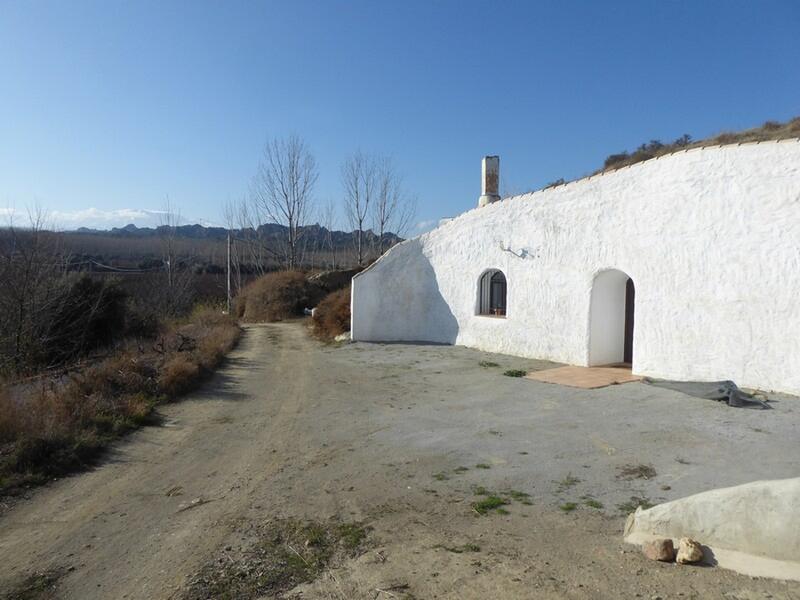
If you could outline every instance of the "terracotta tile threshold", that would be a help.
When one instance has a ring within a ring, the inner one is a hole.
[[[630,365],[609,365],[596,367],[565,366],[533,372],[525,376],[526,378],[542,382],[587,389],[592,389],[642,380],[640,376],[632,375]]]

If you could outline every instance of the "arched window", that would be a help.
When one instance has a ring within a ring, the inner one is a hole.
[[[489,270],[481,276],[479,286],[479,299],[478,314],[492,316],[505,317],[506,313],[507,293],[507,283],[504,274],[498,270]]]

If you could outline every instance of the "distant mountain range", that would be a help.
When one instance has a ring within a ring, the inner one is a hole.
[[[68,235],[82,235],[102,237],[137,239],[142,238],[151,238],[165,236],[169,229],[167,226],[151,227],[139,227],[133,224],[129,224],[123,227],[115,227],[108,230],[104,230],[82,227],[75,230],[64,232]],[[226,240],[229,231],[222,227],[207,227],[197,224],[176,226],[175,231],[175,237],[196,240]],[[324,247],[328,242],[328,230],[318,224],[304,226],[300,228],[303,237],[307,243],[316,243]],[[278,240],[286,238],[287,227],[278,224],[269,223],[258,226],[259,237],[266,240]],[[356,232],[332,231],[333,242],[337,248],[352,244]],[[384,246],[388,247],[399,242],[403,239],[391,232],[385,232],[384,237]],[[242,237],[251,238],[255,235],[252,229],[245,230],[239,229],[232,232],[235,237]],[[370,230],[364,232],[366,244],[377,242],[378,235]]]

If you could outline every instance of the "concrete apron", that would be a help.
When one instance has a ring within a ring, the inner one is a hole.
[[[800,581],[800,478],[760,481],[733,487],[712,490],[656,506],[647,510],[639,509],[628,517],[623,538],[628,543],[638,545],[651,539],[670,537],[675,542],[682,537],[691,537],[702,544],[707,564],[717,565],[746,575]]]

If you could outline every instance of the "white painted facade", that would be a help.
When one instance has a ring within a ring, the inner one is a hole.
[[[624,317],[624,281],[631,277],[636,289],[632,368],[634,373],[678,380],[733,380],[741,386],[800,394],[800,139],[687,150],[553,188],[495,202],[460,215],[428,233],[395,246],[369,268],[354,278],[352,296],[352,339],[367,341],[424,341],[464,345],[490,351],[581,365],[620,362]],[[479,278],[488,269],[500,269],[507,277],[507,310],[505,318],[477,315]]]

